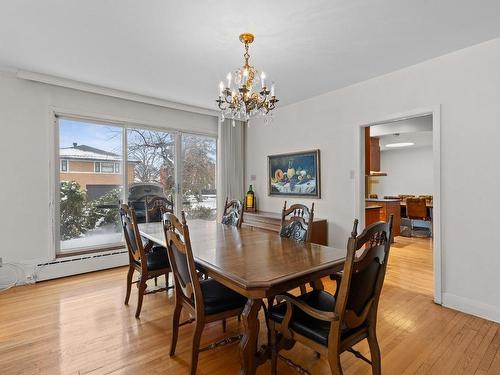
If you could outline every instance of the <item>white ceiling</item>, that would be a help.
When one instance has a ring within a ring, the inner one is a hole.
[[[433,122],[432,115],[428,115],[397,121],[376,125],[370,126],[370,135],[379,138],[381,151],[407,150],[419,147],[433,146]],[[414,143],[414,145],[402,148],[390,148],[386,147],[387,144],[396,143],[405,143],[408,142]]]
[[[256,40],[250,49],[251,61],[256,67],[264,70],[277,84],[277,93],[283,105],[291,103],[383,74],[459,49],[500,36],[500,0],[469,1],[459,0],[277,0],[271,1],[207,0],[203,1],[131,0],[2,0],[0,7],[0,67],[11,69],[20,69],[49,74],[202,107],[213,108],[219,79],[242,64],[242,47],[237,37],[241,32],[248,31],[256,34]]]

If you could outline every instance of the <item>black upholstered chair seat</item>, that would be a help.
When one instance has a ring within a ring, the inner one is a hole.
[[[289,326],[292,330],[324,346],[328,346],[328,337],[330,330],[330,322],[320,320],[312,317],[293,305],[292,317]],[[298,299],[306,303],[310,306],[316,309],[330,312],[334,310],[336,301],[334,296],[326,292],[317,290],[301,295]],[[287,308],[286,303],[280,303],[269,310],[269,318],[279,324],[283,321]],[[357,328],[353,330],[344,325],[342,328],[341,338],[347,337],[364,328],[363,326]]]
[[[147,267],[149,271],[152,271],[170,267],[166,248],[159,246],[155,246],[146,254],[147,262]]]
[[[208,279],[206,280],[200,281],[200,285],[203,297],[205,310],[205,314],[210,315],[242,307],[246,304],[247,300],[245,297],[231,290],[213,279]]]

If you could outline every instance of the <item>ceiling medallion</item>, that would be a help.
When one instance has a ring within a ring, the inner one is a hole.
[[[232,125],[235,126],[235,120],[243,121],[248,123],[250,119],[259,116],[264,116],[264,122],[269,123],[272,119],[272,110],[274,110],[278,100],[275,95],[275,85],[271,81],[271,87],[268,89],[266,77],[264,72],[259,73],[249,62],[250,55],[248,54],[249,46],[255,39],[254,35],[249,33],[244,33],[239,36],[239,40],[244,44],[245,51],[244,56],[244,65],[233,73],[229,72],[226,77],[226,85],[222,80],[219,84],[219,96],[216,101],[221,112],[220,118],[222,122],[226,118],[232,119]]]

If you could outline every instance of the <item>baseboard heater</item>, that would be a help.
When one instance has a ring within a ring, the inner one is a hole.
[[[41,281],[48,280],[95,271],[127,265],[129,261],[128,257],[127,250],[118,250],[116,251],[85,255],[58,259],[49,262],[38,264],[36,268],[35,281]]]

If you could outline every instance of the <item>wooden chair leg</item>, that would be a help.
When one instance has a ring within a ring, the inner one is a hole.
[[[133,275],[134,271],[134,268],[130,266],[127,275],[127,287],[125,299],[124,304],[127,305],[128,305],[129,300],[131,292],[132,282]]]
[[[172,335],[170,351],[170,356],[176,355],[175,354],[176,346],[178,338],[179,324],[181,314],[182,310],[182,304],[177,304],[176,302],[176,304],[173,315]]]
[[[139,318],[142,307],[143,299],[147,285],[146,284],[146,280],[143,280],[141,277],[138,293],[138,302],[135,317],[138,318]]]
[[[307,290],[305,285],[300,285],[300,290],[301,294],[303,294],[307,293]]]
[[[204,321],[198,320],[197,318],[196,323],[196,325],[195,330],[193,334],[192,351],[191,358],[190,371],[190,375],[195,375],[196,373],[198,359],[201,337],[204,327]]]
[[[168,271],[165,275],[165,285],[166,291],[168,294],[169,282],[169,273]]]
[[[336,354],[329,354],[328,356],[328,360],[330,367],[332,375],[342,375],[343,373],[340,360],[340,355]]]
[[[269,342],[271,349],[271,373],[272,375],[276,375],[277,373],[277,351],[276,332],[274,324],[274,323],[270,322],[269,324],[270,336],[270,344]]]
[[[158,281],[156,276],[154,279],[155,286],[158,286]]]
[[[368,333],[368,338],[367,338],[370,350],[372,366],[372,375],[381,375],[381,356],[377,338],[376,336],[376,332],[375,328],[369,328]]]
[[[225,317],[222,321],[222,325],[223,333],[226,333],[226,329],[227,323]]]

